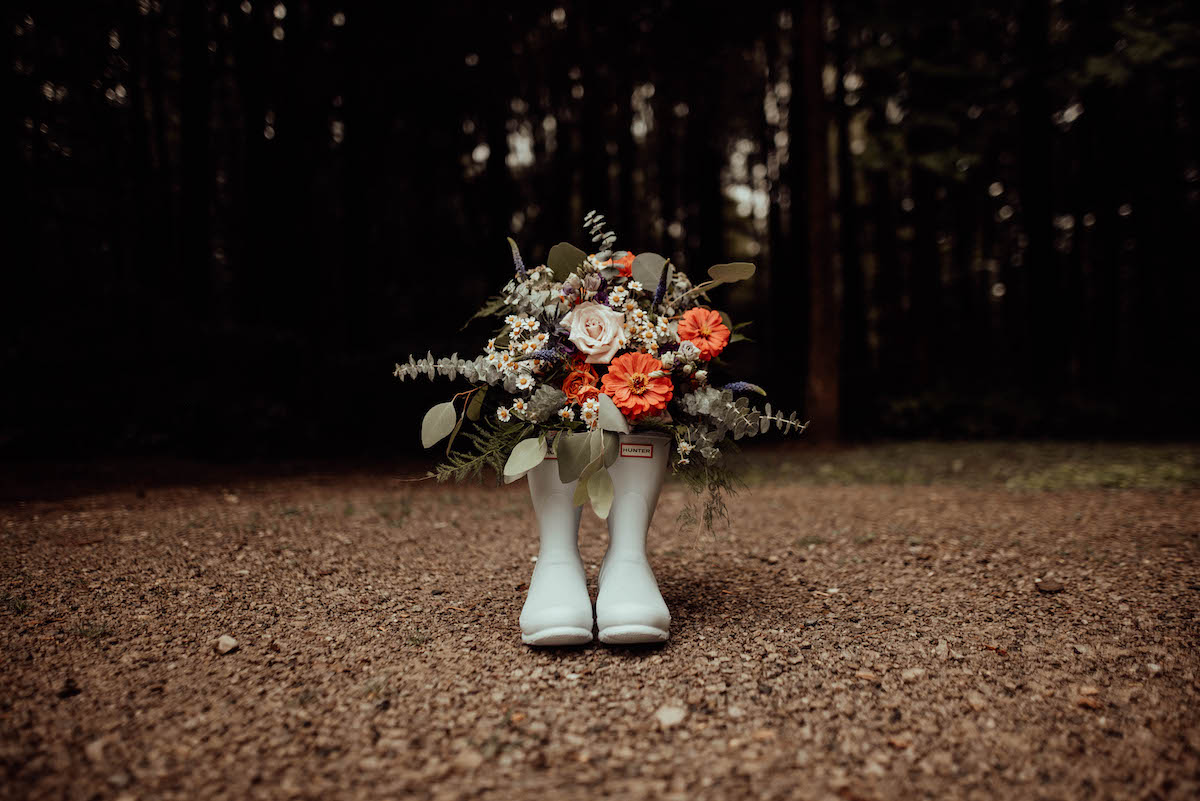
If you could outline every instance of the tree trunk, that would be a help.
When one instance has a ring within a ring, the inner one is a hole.
[[[816,441],[834,441],[840,436],[839,403],[840,388],[839,383],[840,324],[836,269],[831,258],[828,153],[829,116],[822,83],[822,72],[825,61],[823,36],[824,24],[824,6],[819,3],[805,4],[800,16],[800,69],[798,77],[801,84],[802,108],[798,110],[803,118],[804,219],[807,227],[804,258],[808,270],[809,298],[809,365],[804,414],[813,422],[808,435]]]

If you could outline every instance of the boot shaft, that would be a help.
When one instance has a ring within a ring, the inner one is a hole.
[[[618,457],[608,471],[613,483],[614,497],[608,520],[610,538],[609,553],[617,555],[626,554],[644,555],[646,534],[653,516],[665,478],[669,457],[671,438],[664,434],[621,434]]]
[[[539,558],[556,557],[578,557],[578,533],[582,508],[574,505],[573,498],[577,482],[564,484],[559,477],[557,460],[548,458],[527,474],[531,498],[538,524],[540,540]]]

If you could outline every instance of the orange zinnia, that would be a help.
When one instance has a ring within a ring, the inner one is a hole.
[[[694,308],[687,311],[678,325],[678,332],[680,339],[692,342],[701,352],[701,358],[708,360],[719,354],[728,344],[730,337],[730,330],[722,321],[718,312],[702,308]]]
[[[603,391],[610,396],[620,411],[632,421],[653,412],[663,412],[673,395],[673,385],[669,376],[662,375],[651,377],[652,372],[662,371],[663,364],[651,355],[643,353],[627,353],[612,360],[608,371],[602,378]]]

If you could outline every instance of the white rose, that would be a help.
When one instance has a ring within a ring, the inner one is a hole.
[[[594,364],[608,364],[618,351],[626,342],[624,327],[624,314],[592,301],[588,301],[579,304],[570,312],[561,319],[561,324],[570,330],[568,338],[582,353],[586,354],[586,362]]]
[[[677,358],[683,361],[695,361],[700,355],[700,349],[690,341],[684,340],[680,345],[677,351]]]

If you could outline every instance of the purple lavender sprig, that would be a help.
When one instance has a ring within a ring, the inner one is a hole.
[[[514,240],[510,237],[508,239],[512,252],[514,265],[516,273],[519,277],[524,278],[528,272],[520,255],[518,247]]]
[[[667,275],[669,271],[669,267],[665,264],[656,290],[653,299],[652,306],[657,307],[663,300],[665,296],[667,288]]]
[[[753,392],[765,394],[761,387],[751,383],[743,381],[738,381],[727,384],[720,389],[735,392]]]

